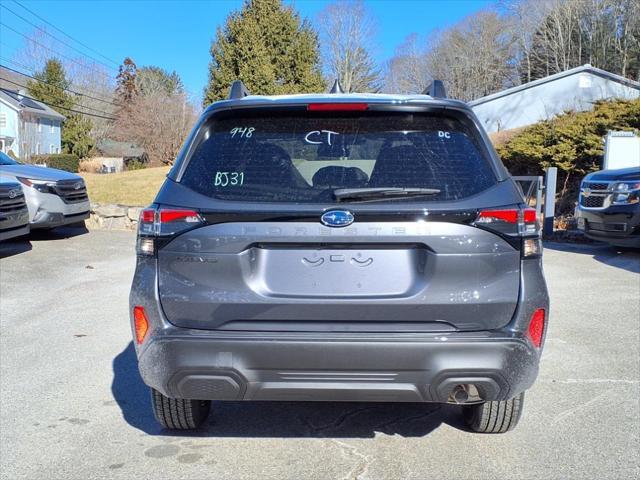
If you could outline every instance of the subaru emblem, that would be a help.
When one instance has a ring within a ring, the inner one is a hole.
[[[84,183],[81,181],[74,184],[74,189],[77,190],[78,190],[84,187]]]
[[[16,189],[15,189],[8,191],[8,197],[12,199],[16,197],[20,194],[20,190]]]
[[[334,210],[326,212],[322,215],[321,220],[322,224],[326,226],[333,227],[344,227],[349,225],[354,222],[354,216],[351,212],[344,210]]]

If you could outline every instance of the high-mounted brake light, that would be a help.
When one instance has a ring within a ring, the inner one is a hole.
[[[307,106],[307,111],[364,111],[368,109],[369,105],[365,103],[312,103]]]
[[[142,306],[134,306],[133,313],[135,334],[137,343],[139,344],[143,343],[149,327],[147,318],[145,310]]]
[[[531,317],[528,329],[528,335],[531,341],[536,348],[540,348],[541,346],[544,332],[545,322],[545,309],[538,309],[534,311]]]

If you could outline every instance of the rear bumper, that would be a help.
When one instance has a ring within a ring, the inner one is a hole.
[[[538,372],[539,352],[524,338],[485,333],[446,335],[400,336],[392,339],[374,335],[313,337],[308,335],[228,335],[193,330],[173,329],[147,339],[139,352],[139,369],[145,383],[170,397],[209,400],[393,401],[416,402],[446,402],[451,391],[458,384],[475,384],[484,400],[500,400],[510,398],[527,389],[533,384]]]

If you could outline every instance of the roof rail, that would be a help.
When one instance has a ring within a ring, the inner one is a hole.
[[[241,99],[251,94],[241,80],[235,80],[231,85],[229,94],[228,99]]]
[[[339,79],[336,79],[330,91],[328,92],[331,94],[337,94],[344,93],[344,91],[339,81]]]
[[[440,80],[435,80],[435,78],[423,92],[423,94],[428,95],[435,98],[447,98],[446,91],[443,82]]]

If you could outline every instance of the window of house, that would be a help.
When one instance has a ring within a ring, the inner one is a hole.
[[[50,133],[54,133],[56,124],[56,122],[55,120],[51,120],[50,127]]]
[[[0,113],[0,128],[6,128],[7,124],[6,114],[4,113]]]
[[[39,155],[41,152],[41,145],[42,144],[38,143],[36,145],[36,152],[35,150],[36,155]]]
[[[38,132],[42,132],[42,130],[41,119],[39,118],[36,119],[37,126],[37,130]]]
[[[49,153],[51,154],[56,153],[55,150],[55,146],[52,144],[50,144]]]

